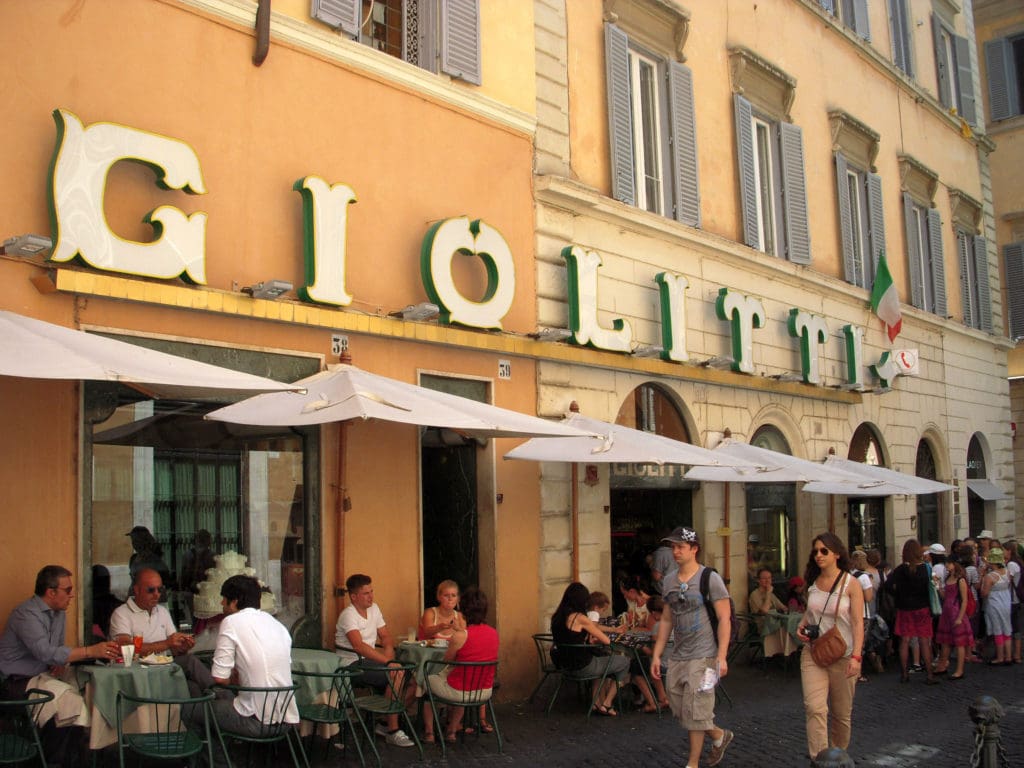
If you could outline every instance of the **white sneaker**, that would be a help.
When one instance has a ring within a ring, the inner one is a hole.
[[[415,746],[415,742],[407,736],[401,728],[395,731],[396,732],[386,734],[385,739],[388,744],[400,747],[411,747]]]

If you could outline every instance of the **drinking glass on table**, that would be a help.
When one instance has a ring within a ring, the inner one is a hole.
[[[135,653],[135,655],[141,658],[141,652],[143,644],[143,637],[140,635],[134,635],[133,638],[133,642]]]

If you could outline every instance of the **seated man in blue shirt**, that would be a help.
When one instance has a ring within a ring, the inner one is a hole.
[[[68,664],[89,659],[114,659],[119,653],[116,643],[104,641],[88,646],[71,647],[66,644],[66,612],[72,598],[73,588],[70,570],[56,565],[47,565],[37,573],[34,595],[13,610],[0,637],[0,671],[6,678],[0,695],[7,699],[22,699],[27,688],[44,687],[60,693],[55,700],[57,715],[46,722],[42,732],[48,763],[58,765],[77,765],[83,729],[76,726],[89,724],[78,716],[63,720],[60,713],[84,713],[84,704],[76,687],[59,682]]]

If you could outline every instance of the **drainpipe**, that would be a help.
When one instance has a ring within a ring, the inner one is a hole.
[[[724,537],[723,550],[724,557],[723,572],[723,579],[726,585],[730,585],[731,577],[731,531],[730,534]],[[730,530],[731,483],[726,481],[724,489],[724,503],[723,526],[726,530]],[[725,428],[723,432],[723,439],[731,437],[731,429]]]
[[[346,579],[345,564],[345,532],[346,514],[351,508],[351,502],[347,494],[345,449],[346,449],[347,426],[345,422],[338,422],[338,442],[336,504],[336,524],[337,528],[336,549],[336,569],[334,595],[336,602],[336,608],[335,615],[339,614],[345,606],[343,587]],[[346,351],[339,354],[339,362],[350,365],[352,361],[351,355]]]
[[[571,540],[571,573],[573,582],[579,582],[579,509],[578,486],[578,466],[577,462],[572,462],[570,474]],[[580,413],[579,404],[575,401],[571,401],[569,408],[570,413]]]

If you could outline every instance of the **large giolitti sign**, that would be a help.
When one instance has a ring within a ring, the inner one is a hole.
[[[198,155],[183,141],[112,123],[85,124],[71,112],[56,109],[57,140],[49,183],[52,230],[56,238],[50,260],[61,264],[77,259],[99,270],[163,279],[178,279],[201,285],[206,283],[206,213],[188,213],[168,204],[145,213],[143,219],[154,228],[152,242],[128,241],[109,228],[103,211],[110,168],[120,161],[139,162],[153,169],[158,186],[200,196],[206,193]],[[500,329],[515,297],[515,269],[510,247],[498,230],[483,221],[458,216],[433,224],[424,236],[419,263],[425,292],[441,308],[440,322],[484,329]],[[302,199],[305,282],[296,292],[302,301],[338,307],[348,306],[354,299],[346,286],[348,208],[357,199],[352,188],[309,174],[293,184]],[[601,257],[596,253],[571,244],[561,251],[567,270],[570,342],[630,354],[634,341],[629,321],[615,318],[610,328],[599,323],[597,293]],[[733,371],[755,373],[752,351],[754,331],[765,326],[765,311],[760,298],[739,295],[723,286],[716,301],[716,314],[731,330]],[[657,275],[662,331],[662,359],[686,363],[686,276],[664,272]],[[788,332],[799,344],[803,382],[821,385],[819,350],[829,339],[827,319],[793,307],[787,317]],[[454,283],[452,263],[459,256],[480,258],[486,269],[487,287],[478,301],[463,295]],[[844,385],[853,389],[863,387],[862,328],[847,324],[842,328],[846,360]],[[887,353],[871,369],[885,387],[899,371]]]

